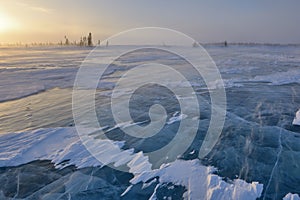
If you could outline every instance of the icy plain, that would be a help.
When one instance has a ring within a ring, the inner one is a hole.
[[[176,160],[162,165],[153,170],[150,160],[143,154],[164,147],[174,136],[180,122],[188,117],[180,113],[180,108],[171,94],[159,87],[154,87],[147,91],[137,94],[136,99],[150,98],[151,102],[136,102],[132,107],[132,115],[136,117],[135,123],[146,123],[149,117],[143,113],[147,111],[147,103],[160,103],[164,102],[169,113],[165,126],[157,136],[147,139],[134,138],[122,133],[121,128],[131,126],[133,122],[115,125],[110,112],[109,98],[115,83],[123,72],[147,61],[156,62],[185,68],[184,62],[178,58],[156,50],[136,52],[113,63],[98,88],[96,95],[96,104],[98,117],[109,139],[101,141],[101,145],[96,147],[103,156],[103,163],[93,157],[82,143],[74,127],[72,112],[72,87],[78,68],[91,49],[76,47],[0,47],[0,126],[0,199],[100,199],[175,199],[299,199],[300,187],[300,129],[299,125],[300,91],[300,46],[236,45],[227,47],[205,46],[221,72],[225,85],[227,97],[227,116],[222,134],[214,149],[203,159],[199,159],[197,155],[206,133],[211,113],[208,90],[202,80],[193,80],[192,84],[201,103],[200,108],[201,113],[198,133],[193,143],[184,154],[178,156]],[[118,51],[118,46],[101,49],[103,60],[110,60],[110,51]],[[106,164],[125,165],[129,168],[128,172],[122,172],[109,168]],[[217,90],[221,85],[217,82],[211,84],[211,90]],[[179,87],[186,87],[185,83],[174,83]],[[91,128],[88,132],[94,135],[95,130]],[[168,47],[175,51],[177,47]],[[110,152],[117,152],[112,157]]]

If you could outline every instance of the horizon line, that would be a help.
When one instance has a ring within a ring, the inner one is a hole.
[[[0,47],[28,47],[39,46],[43,46],[48,47],[46,46],[52,47],[50,46],[72,47],[76,46],[81,47],[88,47],[105,46],[104,42],[100,42],[100,44],[101,45],[97,44],[91,46],[85,45],[79,45],[79,43],[74,43],[66,44],[59,42],[30,42],[24,43],[26,42],[21,42],[1,43],[0,41]],[[255,45],[274,46],[300,46],[300,43],[280,43],[260,42],[228,42],[227,40],[227,44],[230,45],[236,46],[241,45]],[[201,45],[205,46],[210,45],[221,45],[223,46],[225,41],[219,42],[201,42],[195,41]],[[159,46],[160,44],[155,45],[137,44],[111,44],[108,46],[140,46],[144,45],[149,46]],[[181,46],[179,45],[166,45],[169,46]],[[162,47],[165,44],[161,44]],[[192,43],[191,46],[193,45]]]

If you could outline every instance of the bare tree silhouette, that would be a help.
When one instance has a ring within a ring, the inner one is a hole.
[[[92,34],[90,32],[87,39],[88,41],[88,46],[92,46],[93,45],[92,42]]]

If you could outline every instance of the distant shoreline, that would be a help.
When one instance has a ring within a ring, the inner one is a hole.
[[[81,46],[76,44],[72,44],[68,45],[56,43],[3,43],[1,44],[0,42],[0,48],[3,47],[74,47],[89,48],[93,48],[99,46],[105,48],[105,45],[103,44],[99,45],[87,46]],[[233,43],[228,42],[228,46],[300,46],[300,43],[285,43],[287,44],[279,43],[265,43],[245,42],[231,42]],[[214,42],[210,43],[199,43],[200,45],[205,46],[224,46],[224,42]],[[109,46],[151,46],[149,45],[138,44],[134,45],[130,44],[126,45],[122,44],[113,44]],[[158,45],[152,45],[155,46],[160,46]],[[192,43],[191,46],[192,48]]]

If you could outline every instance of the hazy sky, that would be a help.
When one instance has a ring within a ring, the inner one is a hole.
[[[67,35],[71,41],[79,39],[81,35],[85,35],[92,31],[95,40],[99,39],[103,40],[107,37],[127,29],[146,26],[156,26],[174,29],[185,33],[201,42],[215,42],[227,40],[231,42],[259,42],[282,43],[300,43],[300,0],[243,0],[197,0],[182,1],[176,0],[88,0],[83,1],[65,0],[51,0],[47,1],[29,0],[20,0],[16,1],[12,0],[0,0],[0,43],[11,42],[31,42],[50,41],[55,42],[63,40],[64,35]]]

